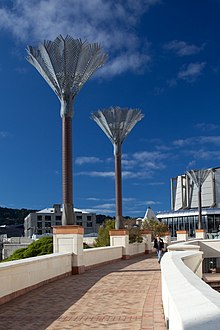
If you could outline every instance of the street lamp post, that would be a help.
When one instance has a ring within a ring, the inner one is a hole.
[[[143,118],[143,114],[139,110],[135,109],[131,109],[116,107],[112,107],[108,109],[100,110],[92,114],[91,117],[100,127],[108,137],[112,143],[114,148],[115,168],[115,189],[116,211],[116,216],[115,229],[123,229],[122,212],[122,184],[121,161],[121,146],[123,142],[134,126],[139,121]]]
[[[27,59],[38,71],[47,82],[59,99],[61,104],[60,114],[62,119],[62,179],[63,201],[62,225],[70,225],[76,223],[73,205],[73,198],[72,159],[72,129],[73,103],[74,99],[84,84],[96,70],[103,65],[108,55],[103,53],[100,45],[96,43],[90,44],[80,39],[74,39],[67,35],[65,38],[60,35],[53,41],[45,41],[36,47],[28,46],[27,51],[28,54]]]
[[[207,178],[210,172],[210,169],[206,169],[208,170],[191,170],[186,173],[188,176],[196,186],[197,187],[198,195],[198,229],[202,229],[202,197],[201,199],[202,186],[205,181]]]

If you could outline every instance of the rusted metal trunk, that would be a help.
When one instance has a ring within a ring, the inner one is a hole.
[[[75,224],[75,215],[73,209],[73,196],[72,161],[72,118],[69,116],[63,116],[62,119],[62,179],[63,201],[62,224],[63,225],[70,225]]]
[[[121,144],[115,144],[114,147],[115,167],[115,188],[116,208],[116,214],[115,229],[121,229],[125,226],[123,226],[122,213],[122,181],[121,162]]]

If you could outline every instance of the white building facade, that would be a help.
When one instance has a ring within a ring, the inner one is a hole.
[[[198,192],[197,188],[186,174],[184,174],[171,179],[171,206],[172,210],[168,212],[161,212],[157,214],[157,218],[168,225],[172,236],[176,236],[176,230],[187,230],[190,237],[195,236],[195,230],[198,229]],[[202,228],[206,230],[209,233],[216,233],[220,232],[220,167],[210,169],[209,175],[202,186],[201,196],[202,208]]]
[[[60,204],[54,204],[53,208],[48,208],[41,210],[37,212],[30,213],[24,220],[24,233],[25,237],[31,238],[33,234],[34,235],[39,235],[52,234],[53,231],[52,226],[61,226],[62,210]],[[87,234],[93,233],[97,231],[96,217],[96,213],[91,213],[81,210],[74,208],[76,219],[76,225],[82,226],[84,229],[84,233]]]

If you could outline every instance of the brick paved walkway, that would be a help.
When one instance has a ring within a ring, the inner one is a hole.
[[[51,330],[64,330],[68,329],[81,330],[87,330],[92,329],[103,330],[107,329],[112,330],[135,330],[148,329],[165,330],[161,296],[160,268],[155,258],[146,258],[146,256],[141,256],[127,260],[123,260],[104,266],[95,268],[80,275],[71,276],[46,285],[17,298],[10,302],[0,306],[0,330],[42,330],[46,329]]]

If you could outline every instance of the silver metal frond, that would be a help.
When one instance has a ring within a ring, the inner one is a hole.
[[[103,109],[91,114],[91,119],[93,119],[100,127],[108,137],[111,141],[113,145],[116,144],[122,144],[125,139],[137,122],[141,120],[144,116],[139,109],[132,109],[116,107],[111,107],[108,109]]]
[[[116,107],[111,107],[111,108],[100,110],[96,112],[91,114],[91,118],[96,122],[108,137],[112,143],[114,147],[115,167],[115,190],[116,210],[116,214],[115,229],[119,229],[123,228],[122,213],[122,184],[121,161],[121,145],[129,133],[138,121],[139,121],[144,117],[140,110],[136,109],[132,109]]]
[[[90,44],[86,41],[82,41],[81,39],[74,39],[68,35],[64,38],[61,34],[53,41],[46,40],[37,47],[27,46],[27,59],[38,71],[47,82],[59,98],[65,109],[63,111],[70,111],[70,109],[66,109],[66,104],[71,102],[78,93],[84,84],[90,77],[93,73],[105,63],[107,56],[102,50],[100,44],[96,43]],[[71,108],[72,104],[69,104],[67,108]],[[60,114],[64,116],[65,112]]]
[[[212,171],[209,169],[205,169],[207,170],[191,170],[186,172],[188,173],[186,173],[193,182],[197,187],[198,188],[200,188],[203,184],[207,178],[209,174]]]

